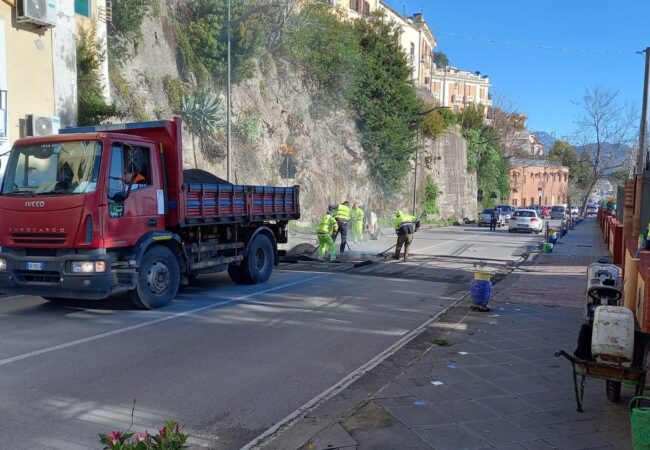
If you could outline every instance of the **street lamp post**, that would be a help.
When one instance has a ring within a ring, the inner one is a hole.
[[[227,0],[227,75],[227,141],[227,181],[231,182],[232,161],[231,136],[231,0]]]
[[[420,144],[419,135],[419,119],[416,123],[416,142],[415,165],[414,181],[413,190],[413,203],[412,207],[413,211],[413,215],[417,215],[416,209],[417,205],[417,183],[418,173],[419,151]],[[417,113],[418,116],[425,116],[430,113],[436,110],[443,109],[450,109],[446,106],[440,106],[436,107],[424,112]]]

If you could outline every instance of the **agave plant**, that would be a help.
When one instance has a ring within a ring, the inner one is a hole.
[[[225,107],[222,100],[216,93],[209,91],[201,91],[194,94],[187,95],[182,98],[180,107],[177,112],[187,125],[193,136],[192,139],[195,168],[198,168],[198,164],[194,137],[198,136],[202,148],[204,140],[212,138],[218,130],[225,127],[226,120],[225,113]]]

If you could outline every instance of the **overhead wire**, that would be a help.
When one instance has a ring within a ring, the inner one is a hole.
[[[593,49],[565,47],[557,47],[538,44],[510,41],[474,36],[458,33],[448,32],[440,30],[431,30],[435,34],[456,37],[493,44],[513,46],[543,50],[567,52],[572,53],[577,53],[618,54],[636,54],[643,53],[643,50],[619,49]]]

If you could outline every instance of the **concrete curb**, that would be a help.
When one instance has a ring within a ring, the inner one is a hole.
[[[356,381],[402,349],[426,330],[431,325],[437,321],[452,309],[465,302],[471,293],[468,292],[441,310],[422,324],[412,330],[394,344],[323,392],[274,425],[241,448],[241,450],[254,450],[261,449],[280,436],[305,417],[307,414],[337,395]],[[294,448],[300,448],[319,433],[337,422],[341,418],[335,417],[320,425],[319,430],[300,439],[301,443]],[[361,408],[368,400],[361,402],[355,406],[354,410]]]

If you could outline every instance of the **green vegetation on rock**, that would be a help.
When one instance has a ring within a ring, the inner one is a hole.
[[[187,17],[182,27],[176,27],[180,49],[192,72],[196,75],[199,82],[205,84],[212,81],[225,85],[227,66],[227,3],[222,0],[197,0],[186,5]],[[256,65],[256,61],[264,52],[269,33],[269,27],[262,14],[254,14],[244,20],[238,21],[232,25],[231,33],[232,79],[237,82],[250,77]],[[240,0],[232,4],[231,18],[236,21],[257,5],[253,0]]]
[[[472,173],[476,172],[478,176],[478,188],[484,191],[483,206],[490,207],[501,201],[509,198],[510,190],[509,160],[503,151],[499,135],[495,129],[485,123],[483,106],[474,108],[468,107],[457,115],[457,123],[462,127],[462,134],[468,144],[468,171]],[[496,199],[490,198],[493,192],[497,195]]]
[[[319,86],[325,95],[342,102],[356,115],[362,146],[375,179],[389,194],[397,192],[402,186],[410,166],[410,160],[415,151],[415,132],[418,115],[419,104],[410,79],[411,70],[399,41],[399,28],[378,15],[366,20],[342,21],[328,7],[305,8],[296,23],[303,24],[309,19],[310,26],[298,26],[286,32],[285,46],[290,56]]]
[[[424,189],[424,193],[423,198],[424,202],[423,207],[426,214],[438,214],[437,200],[439,193],[438,188],[433,179],[430,175],[427,175],[425,180]]]
[[[86,28],[80,27],[78,31],[77,42],[77,79],[78,101],[78,125],[94,125],[99,124],[118,114],[116,106],[107,103],[104,97],[99,72],[100,65],[106,56],[103,52],[98,40],[95,27]]]

